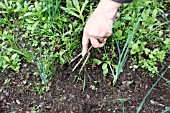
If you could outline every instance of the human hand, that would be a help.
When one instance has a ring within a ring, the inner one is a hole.
[[[98,48],[103,47],[106,42],[107,38],[112,34],[112,26],[115,20],[115,18],[118,8],[122,5],[119,3],[115,2],[111,0],[100,0],[100,1],[97,7],[93,13],[92,13],[85,26],[83,34],[82,43],[83,48],[82,52],[82,56],[83,56],[87,53],[88,49],[88,46],[89,42],[91,43],[94,48]]]

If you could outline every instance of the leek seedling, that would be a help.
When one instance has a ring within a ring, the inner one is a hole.
[[[41,41],[40,44],[40,58],[39,62],[37,58],[34,54],[34,52],[31,46],[32,52],[33,60],[35,63],[39,72],[41,79],[43,84],[47,85],[47,77],[44,71],[44,65],[42,61],[42,50]]]
[[[44,0],[47,10],[48,13],[50,17],[50,20],[53,20],[57,13],[56,12],[58,9],[61,2],[61,0]]]
[[[160,80],[168,70],[170,68],[170,64],[168,67],[168,68],[165,69],[165,70],[160,76],[150,89],[145,96],[139,106],[136,113],[139,113],[142,108],[143,105],[146,99],[154,88]]]

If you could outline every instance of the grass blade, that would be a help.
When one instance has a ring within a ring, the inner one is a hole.
[[[116,45],[118,49],[119,60],[122,58],[120,57],[121,55],[121,53],[118,41],[117,40],[115,35],[114,34],[114,38],[116,42]]]
[[[162,14],[164,18],[168,23],[168,30],[170,30],[170,23],[164,11],[163,10],[158,8],[158,9]]]
[[[122,103],[122,113],[125,113],[125,105],[124,107],[125,100],[123,100]],[[122,96],[123,97],[124,97],[123,93]]]
[[[84,74],[83,87],[82,92],[84,93],[86,85],[86,75]]]
[[[44,65],[42,59],[42,46],[40,41],[40,64],[41,74],[40,75],[42,80],[45,85],[47,84],[46,73],[45,75],[44,69]]]
[[[73,8],[69,8],[61,7],[61,9],[65,11],[67,13],[78,18],[80,18],[78,14],[74,12],[76,11],[73,11]]]

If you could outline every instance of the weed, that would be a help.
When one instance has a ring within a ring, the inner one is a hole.
[[[43,94],[44,92],[44,88],[41,88],[40,84],[35,82],[34,85],[35,83],[36,93],[37,91],[39,95]]]
[[[168,35],[164,38],[162,38],[163,34],[163,33],[167,33],[169,32],[168,28],[167,30],[159,29],[170,22],[166,19],[165,18],[166,22],[162,22],[156,17],[162,13],[159,9],[159,7],[161,7],[158,2],[146,1],[144,1],[142,5],[140,2],[142,1],[135,1],[127,6],[123,4],[123,8],[121,8],[121,15],[120,19],[116,22],[114,26],[113,25],[114,34],[108,42],[112,41],[112,44],[108,44],[106,48],[112,48],[111,50],[107,49],[107,56],[111,56],[113,57],[106,60],[111,63],[109,65],[111,71],[114,78],[113,83],[115,83],[119,74],[124,70],[122,68],[127,58],[127,54],[130,49],[131,59],[130,57],[131,62],[136,62],[135,64],[130,66],[134,70],[140,68],[146,69],[149,71],[149,75],[153,77],[158,71],[158,69],[157,64],[164,61],[165,58],[169,49],[166,49],[170,46],[166,46],[169,42],[168,43],[169,38]],[[115,50],[115,44],[117,48],[117,53],[119,56],[118,58],[114,57],[116,53],[114,52]],[[136,27],[133,27],[136,21],[136,17],[139,19],[135,26]],[[118,65],[115,66],[116,61],[114,59],[118,60]],[[136,4],[141,4],[140,6],[136,7]],[[106,67],[107,67],[105,63],[106,72],[108,72]],[[129,37],[128,39],[125,37]],[[123,48],[122,50],[121,52],[121,48]],[[131,34],[132,29],[133,31]],[[164,18],[163,15],[162,18]],[[157,7],[156,9],[154,8]],[[132,11],[133,8],[133,13]],[[138,23],[138,28],[137,26]],[[136,30],[135,34],[134,33]],[[107,47],[110,46],[112,47]],[[153,47],[148,47],[151,46]]]
[[[88,2],[88,0],[86,0],[83,2],[82,3],[81,7],[80,4],[78,0],[66,0],[66,7],[61,7],[64,11],[71,15],[80,19],[81,19],[81,20],[84,26],[85,22],[84,20],[83,11],[84,11],[86,6]]]
[[[0,68],[2,71],[3,72],[7,69],[11,68],[12,69],[18,72],[19,72],[20,64],[21,64],[20,61],[21,61],[19,57],[19,53],[15,52],[18,50],[14,50],[9,43],[9,41],[13,41],[11,39],[13,36],[9,34],[7,33],[9,32],[4,32],[6,33],[1,34],[3,33],[0,33],[0,38],[1,36],[0,42],[2,42],[0,45],[1,50],[0,53]]]

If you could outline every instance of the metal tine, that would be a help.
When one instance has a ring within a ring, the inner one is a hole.
[[[81,68],[79,72],[79,75],[81,73],[86,63],[89,58],[90,54],[90,52],[88,52],[88,54]]]
[[[92,44],[88,50],[89,53],[92,48]]]
[[[72,70],[72,72],[75,71],[75,70],[84,58],[86,56],[82,56],[82,57]],[[85,64],[87,61],[87,60],[89,57],[90,50],[92,49],[92,45],[88,50],[88,55],[84,63],[82,64],[85,65]],[[71,63],[75,60],[80,56],[83,55],[81,53],[79,54],[73,59],[68,63]],[[82,69],[81,69],[79,73],[81,73],[81,70],[82,70],[84,66],[82,66]]]
[[[79,54],[68,63],[70,64],[74,61],[83,54],[81,53]]]
[[[82,55],[82,53],[79,53],[76,57],[72,59],[69,63],[70,64],[76,60],[76,59]],[[88,52],[92,49],[92,46],[90,46],[90,49],[89,47]]]
[[[83,59],[85,57],[82,57],[72,70],[72,72],[76,69]]]

